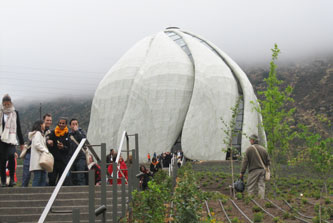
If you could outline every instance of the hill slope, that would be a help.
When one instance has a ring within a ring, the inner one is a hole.
[[[333,130],[322,125],[316,117],[319,114],[325,115],[333,123],[333,59],[331,59],[307,61],[300,64],[279,65],[277,71],[279,79],[284,80],[284,85],[291,85],[294,89],[293,96],[295,102],[287,106],[296,106],[295,118],[296,122],[301,122],[314,127],[322,131],[328,132]],[[44,103],[42,103],[42,115],[50,112],[53,116],[53,126],[54,128],[60,116],[64,116],[70,119],[74,117],[78,119],[82,129],[87,130],[89,123],[92,98],[75,100],[73,99],[60,99]],[[20,113],[22,127],[25,138],[27,138],[27,134],[31,127],[34,121],[39,119],[40,113],[40,103],[32,103],[31,105],[25,106],[16,105]],[[265,67],[259,66],[244,69],[253,85],[256,92],[264,89],[264,78],[268,76],[269,70],[269,64]]]

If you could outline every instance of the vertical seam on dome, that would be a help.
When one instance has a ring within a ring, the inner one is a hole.
[[[218,56],[228,67],[237,83],[238,91],[238,93],[242,96],[244,96],[243,91],[243,90],[238,79],[233,70],[230,66],[229,64],[219,52],[206,41],[201,38],[190,33],[185,31],[180,31],[198,40],[202,43]],[[235,145],[239,145],[239,151],[241,152],[242,139],[241,135],[242,135],[244,120],[244,110],[245,108],[244,103],[244,99],[243,97],[239,100],[241,100],[238,106],[238,111],[239,111],[235,118],[237,123],[237,117],[241,115],[241,124],[239,129],[237,128],[237,124],[236,122],[235,129],[236,131],[240,131],[240,133],[235,136],[233,136],[232,140],[233,142],[236,138],[236,144],[232,144]],[[242,104],[244,106],[240,112],[239,108]],[[240,138],[239,144],[238,142],[238,138]]]

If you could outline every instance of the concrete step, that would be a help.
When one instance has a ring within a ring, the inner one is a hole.
[[[12,222],[19,223],[34,222],[36,223],[40,217],[41,214],[27,214],[19,215],[13,214],[15,215],[4,215],[0,216],[0,222],[3,223],[7,222],[10,223],[14,223]],[[67,221],[68,222],[72,222],[72,213],[50,213],[47,217],[45,222],[55,222],[62,223]],[[83,222],[83,220],[88,220],[89,218],[89,214],[80,212],[80,222]],[[108,222],[112,222],[112,215],[111,211],[106,213],[106,219],[108,219]],[[120,218],[121,212],[119,211],[118,210],[117,217],[119,216]],[[99,216],[95,219],[101,219],[101,216]]]
[[[1,206],[0,212],[0,216],[3,212],[3,210],[8,209],[18,208],[19,209],[32,208],[30,207],[36,208],[45,207],[48,201],[46,200],[23,200],[18,202],[16,201],[0,201],[0,208]],[[88,206],[89,202],[89,198],[78,199],[74,199],[68,198],[70,199],[58,199],[54,202],[53,207],[72,206],[74,207],[79,206]],[[107,198],[107,205],[109,206],[113,204],[113,199],[111,198]],[[97,205],[101,204],[101,200],[102,199],[99,198],[95,199],[95,204]],[[122,197],[117,197],[117,203],[121,205],[122,199]],[[127,202],[129,198],[124,196],[125,202]]]
[[[51,193],[19,193],[13,194],[9,193],[11,194],[0,194],[0,200],[49,200],[51,196]],[[89,193],[87,192],[74,192],[76,193],[70,192],[62,192],[57,195],[57,199],[63,199],[67,198],[78,199],[82,198],[89,197]],[[108,191],[106,195],[108,197],[112,197],[113,192],[109,191]],[[96,194],[95,192],[95,197],[100,197],[102,193],[98,192]],[[121,191],[118,191],[117,195],[121,197]]]
[[[0,208],[1,206],[0,213],[2,209],[2,208],[7,207],[5,208],[20,207],[45,207],[48,201],[46,200],[22,200],[18,202],[14,200],[15,201],[9,200],[1,200],[0,203]],[[75,199],[56,199],[54,203],[54,206],[74,206],[87,205],[89,202],[88,196],[87,198]],[[107,198],[107,203],[108,205],[112,205],[112,198]],[[95,202],[96,204],[100,204],[101,203],[101,199],[99,198],[95,198]],[[117,199],[118,203],[119,202],[123,201],[121,200],[122,198],[118,196]],[[126,201],[128,200],[128,197],[125,197]]]
[[[28,214],[26,213],[33,214],[41,214],[46,206],[38,206],[34,207],[30,206],[32,207],[10,207],[0,208],[0,216],[11,215],[15,215]],[[52,211],[55,212],[68,212],[73,210],[73,208],[79,208],[81,213],[89,212],[89,208],[88,203],[90,202],[86,202],[86,204],[76,205],[71,205],[53,206]],[[108,201],[107,204],[107,208],[112,211],[112,206],[113,208],[112,202]],[[117,205],[119,211],[120,210],[121,210],[122,205],[120,200]],[[99,201],[98,204],[95,204],[95,209],[101,206]]]
[[[13,194],[20,193],[51,193],[53,192],[55,188],[54,186],[40,187],[20,187],[14,186],[16,187],[8,187],[0,188],[0,195],[2,194],[6,194],[15,193]],[[88,192],[89,190],[89,186],[85,185],[87,186],[63,186],[60,191],[60,193],[63,192]],[[106,187],[107,191],[113,191],[113,186],[111,185],[107,185]],[[97,192],[101,190],[101,186],[96,186],[95,188],[95,192]],[[121,192],[121,185],[117,185],[117,190]],[[125,185],[125,189],[127,190],[127,185]]]

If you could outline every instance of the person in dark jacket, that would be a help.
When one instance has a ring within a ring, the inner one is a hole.
[[[12,103],[11,98],[7,93],[2,99],[2,106],[0,110],[0,116],[1,120],[0,125],[0,169],[1,183],[2,187],[6,187],[6,163],[8,159],[8,166],[10,174],[10,182],[8,186],[12,187],[16,184],[14,180],[15,168],[15,157],[17,141],[18,136],[21,152],[24,147],[24,141],[21,129],[19,114],[15,109]]]
[[[52,154],[54,158],[54,165],[53,172],[48,174],[49,180],[49,186],[55,186],[64,171],[68,161],[69,143],[69,132],[67,126],[67,119],[63,117],[61,119],[60,117],[58,124],[54,130],[52,130],[47,141],[47,143],[49,150]],[[71,184],[70,179],[67,177],[64,183],[65,187]]]
[[[266,167],[270,166],[270,160],[269,155],[265,148],[258,144],[258,135],[251,135],[250,140],[251,146],[246,149],[244,158],[242,162],[240,178],[243,180],[244,173],[246,172],[246,169],[248,169],[247,188],[249,195],[253,195],[256,185],[258,188],[258,195],[260,199],[264,199],[265,195],[265,183],[264,179],[265,175],[265,170],[261,163],[260,158]],[[258,155],[259,152],[260,157]]]
[[[114,149],[110,149],[110,153],[107,155],[106,160],[107,168],[116,158],[115,154]]]
[[[149,170],[148,171],[144,165],[141,165],[140,168],[140,173],[136,176],[139,178],[140,188],[142,190],[146,190],[148,187],[148,183],[150,180],[152,176],[152,174]]]
[[[80,128],[79,127],[78,119],[72,118],[69,124],[70,126],[70,130],[71,130],[69,134],[70,142],[70,147],[68,157],[68,162],[70,158],[71,158],[79,144],[83,138],[86,138],[86,135],[84,131]],[[81,150],[83,150],[82,148],[72,166],[72,171],[85,171],[87,170],[86,157],[85,153]],[[86,180],[85,173],[72,173],[71,176],[72,181],[73,185],[86,185]]]

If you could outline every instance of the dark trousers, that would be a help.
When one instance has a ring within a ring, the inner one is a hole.
[[[14,161],[15,155],[14,157],[15,149],[15,145],[8,144],[1,141],[0,142],[0,170],[1,182],[2,184],[6,184],[6,163],[8,159],[8,168],[10,173],[10,177],[13,181],[14,180],[15,166],[15,159]]]
[[[29,153],[31,152],[27,153],[24,159],[23,166],[22,183],[22,187],[28,187],[30,180],[31,176],[31,172],[29,171],[30,165],[30,161],[31,153]]]
[[[71,177],[73,185],[86,185],[86,178],[85,173],[71,173],[72,179]],[[85,171],[87,170],[87,166],[86,161],[85,159],[80,159],[75,161],[72,167],[72,171]]]
[[[60,179],[66,167],[66,165],[61,162],[61,164],[59,161],[55,160],[54,164],[53,171],[52,173],[48,173],[49,182],[49,186],[56,186],[56,185]],[[65,186],[69,186],[71,185],[71,181],[69,176],[66,176],[66,178],[63,184]]]

